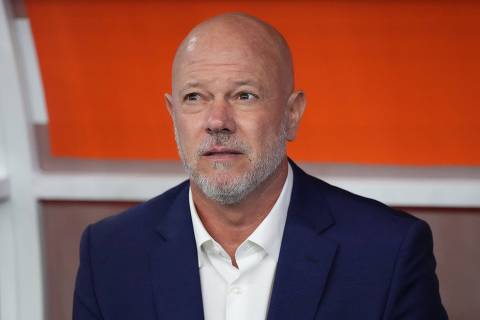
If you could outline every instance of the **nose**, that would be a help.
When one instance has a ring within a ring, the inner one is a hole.
[[[235,131],[236,127],[234,119],[232,112],[232,106],[224,99],[218,99],[218,101],[214,101],[211,105],[208,112],[206,126],[206,130],[209,134],[221,132],[226,133],[232,133]]]

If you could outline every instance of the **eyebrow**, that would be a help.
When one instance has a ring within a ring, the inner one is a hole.
[[[196,88],[201,86],[200,82],[195,80],[191,81],[188,81],[184,86],[183,85],[180,91],[184,91],[190,88]]]

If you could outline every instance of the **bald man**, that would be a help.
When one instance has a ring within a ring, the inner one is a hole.
[[[286,41],[273,27],[254,17],[238,13],[218,16],[202,23],[193,29],[177,49],[172,72],[172,92],[164,97],[173,121],[177,146],[189,180],[153,199],[126,212],[89,226],[83,234],[81,245],[81,260],[76,283],[73,316],[77,320],[168,319],[246,320],[265,319],[384,319],[448,319],[439,297],[430,229],[425,222],[376,202],[341,190],[306,174],[286,157],[286,142],[294,140],[305,106],[304,92],[294,89],[292,58]]]

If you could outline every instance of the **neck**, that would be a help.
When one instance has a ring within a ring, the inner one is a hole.
[[[286,157],[274,172],[253,191],[244,198],[241,202],[231,205],[223,205],[205,196],[199,187],[193,183],[191,185],[193,200],[199,216],[205,228],[209,233],[227,252],[232,260],[232,264],[236,267],[235,254],[237,249],[258,226],[268,214],[274,205],[281,192],[288,173],[288,163]]]

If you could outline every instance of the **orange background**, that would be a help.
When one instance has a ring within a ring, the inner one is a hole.
[[[306,91],[308,104],[297,140],[289,146],[289,154],[296,160],[322,162],[436,165],[480,165],[480,4],[473,1],[150,1],[108,1],[28,0],[27,6],[39,59],[48,108],[52,151],[54,156],[106,159],[177,159],[170,119],[163,103],[163,93],[169,92],[170,66],[176,46],[195,24],[210,16],[227,11],[245,11],[272,23],[285,35],[292,48],[296,71],[296,85]]]

